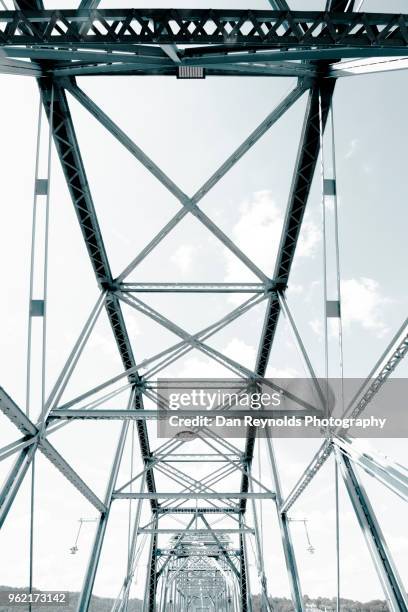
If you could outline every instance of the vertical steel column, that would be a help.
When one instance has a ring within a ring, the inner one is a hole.
[[[304,612],[304,606],[300,582],[292,540],[289,525],[288,518],[286,512],[281,512],[280,509],[283,501],[279,475],[272,442],[270,436],[272,431],[268,430],[268,435],[266,436],[268,452],[276,496],[275,500],[277,511],[279,524],[287,569],[291,594],[293,604],[296,612]]]
[[[234,608],[237,612],[241,610],[241,580],[239,584],[238,585],[238,581],[233,580],[234,596]]]
[[[41,99],[39,106],[36,151],[34,188],[32,216],[32,222],[30,266],[27,347],[26,389],[26,414],[30,418],[30,409],[33,402],[42,412],[45,401],[45,371],[46,349],[46,319],[48,276],[48,246],[49,224],[50,184],[51,160],[51,151],[53,120],[54,90],[52,89],[50,94],[49,125],[48,136],[42,145],[42,108]],[[34,340],[39,349],[38,355],[36,349],[35,357],[39,355],[39,359],[32,359],[34,351],[33,346]],[[33,324],[36,319],[39,323],[38,335],[33,329]],[[32,381],[36,383],[35,388]]]
[[[173,570],[168,570],[170,571],[168,572],[172,571],[173,575],[172,579],[170,583],[168,599],[169,598],[168,602],[169,604],[169,612],[174,612],[174,574],[176,570],[174,567]]]
[[[41,99],[39,104],[35,168],[34,194],[33,201],[30,268],[27,343],[26,388],[26,415],[30,418],[30,408],[33,403],[42,413],[45,402],[47,317],[46,319],[47,301],[48,272],[49,216],[52,125],[53,121],[53,105],[54,93],[52,89],[50,104],[50,119],[48,137],[42,146],[42,108]],[[29,569],[28,592],[32,594],[34,563],[34,529],[35,493],[35,456],[33,454],[31,464],[30,518],[29,557]],[[31,612],[32,606],[30,602],[27,609]],[[38,324],[34,325],[36,319]]]
[[[134,572],[134,564],[136,549],[137,538],[138,536],[143,499],[139,499],[137,505],[134,521],[132,537],[128,557],[127,575],[126,576],[123,585],[123,597],[121,605],[119,607],[119,612],[127,612],[130,588]],[[146,473],[144,474],[141,481],[140,491],[142,494],[145,484]]]
[[[165,612],[165,588],[166,576],[167,568],[165,568],[165,570],[160,575],[158,579],[158,585],[160,581],[160,585],[159,605],[159,609],[158,607],[159,612]]]
[[[262,591],[261,610],[265,609],[269,612],[272,612],[271,606],[268,598],[267,585],[267,581],[264,568],[263,558],[261,545],[256,505],[255,499],[252,499],[251,502],[254,520],[255,538],[256,547],[257,551],[258,563],[258,570],[260,577],[261,587]],[[253,493],[253,487],[251,479],[249,481],[249,490]],[[260,442],[258,438],[258,445]]]
[[[352,504],[371,555],[386,598],[392,612],[408,612],[408,598],[403,584],[395,566],[367,495],[352,462],[335,448],[335,454]]]
[[[328,389],[328,381],[329,375],[340,378],[341,384],[341,412],[344,413],[344,396],[343,341],[343,336],[341,312],[341,285],[337,190],[335,142],[333,107],[331,100],[330,107],[330,121],[331,125],[330,136],[325,145],[322,111],[320,117],[321,159],[323,251],[324,326],[325,364],[326,389]],[[336,461],[335,466],[335,506],[336,522],[335,526],[336,538],[335,556],[336,560],[336,611],[340,612],[341,602],[340,532],[339,496],[338,481],[338,465]],[[334,318],[337,322],[338,343],[337,352],[338,363],[331,363],[330,359],[334,346],[329,342],[328,323],[329,318]],[[331,168],[329,162],[326,157],[331,158]],[[328,240],[330,231],[332,241]],[[332,208],[333,214],[328,214]],[[330,154],[326,154],[326,147]],[[330,258],[330,245],[332,252]],[[329,294],[332,299],[328,299]]]
[[[116,483],[122,457],[128,429],[129,421],[124,421],[120,434],[108,484],[105,496],[105,501],[106,511],[101,514],[98,524],[94,542],[89,560],[84,582],[77,608],[77,612],[87,612],[89,608],[94,583],[109,516],[112,502],[112,495]],[[132,390],[129,406],[133,405],[134,393]]]
[[[334,475],[335,479],[335,498],[336,520],[336,524],[335,528],[336,534],[336,585],[337,589],[336,598],[336,612],[341,612],[341,592],[340,588],[341,582],[340,559],[340,525],[339,502],[339,469],[337,461],[335,459],[334,465],[335,471]]]
[[[176,581],[175,579],[174,590],[174,609],[178,612],[179,610],[179,595],[178,590],[176,586]]]
[[[240,529],[239,540],[240,562],[240,590],[241,608],[242,612],[252,612],[252,607],[250,599],[249,584],[249,579],[247,571],[247,557],[245,541],[245,537],[243,531],[243,524],[242,515],[240,515],[239,522]]]
[[[174,577],[172,585],[172,608],[173,612],[176,610],[176,595],[177,597],[176,588],[176,581],[177,579],[178,578]]]
[[[147,600],[147,612],[156,612],[156,601],[157,579],[157,541],[158,517],[156,512],[155,514],[152,526],[154,530],[152,534],[147,579]]]

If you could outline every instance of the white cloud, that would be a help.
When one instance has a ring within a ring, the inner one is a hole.
[[[200,354],[190,355],[188,358],[181,366],[177,365],[174,368],[166,370],[166,376],[170,377],[185,378],[210,378],[220,378],[228,376],[228,371],[225,369],[218,363],[214,360],[208,357],[202,356]]]
[[[316,318],[309,321],[308,324],[316,335],[321,342],[324,337],[323,320],[320,320]],[[337,318],[329,318],[327,324],[328,322],[327,328],[328,338],[338,338],[339,334],[339,323]]]
[[[346,279],[341,282],[342,320],[343,328],[350,329],[352,324],[359,324],[363,329],[373,331],[380,339],[390,330],[384,320],[384,307],[393,301],[389,298],[385,297],[382,293],[379,283],[372,279],[364,277],[359,278]],[[313,331],[319,338],[323,338],[323,320],[315,318],[307,323]],[[329,319],[328,324],[328,330],[329,336],[333,337],[338,335],[337,319]],[[316,283],[307,301],[313,301],[315,298],[315,289],[319,287]]]
[[[232,230],[232,237],[243,252],[247,255],[263,270],[267,273],[271,272],[278,247],[282,228],[283,220],[282,214],[272,197],[271,192],[266,190],[254,193],[251,201],[244,202],[240,208],[240,217]],[[245,269],[238,259],[228,251],[226,251],[227,261],[227,280],[243,279]]]
[[[271,192],[267,190],[254,192],[251,200],[243,203],[240,209],[241,214],[239,220],[232,228],[232,238],[244,253],[267,274],[272,274],[275,261],[280,241],[284,218],[281,210],[274,200]],[[311,257],[315,254],[317,245],[321,239],[321,232],[317,225],[310,219],[306,219],[303,224],[300,238],[298,244],[296,253],[298,257]],[[227,259],[227,266],[226,281],[242,280],[248,277],[248,273],[242,263],[233,255],[229,251],[225,251]]]
[[[283,378],[281,379],[290,378],[298,378],[301,376],[300,372],[296,369],[291,367],[283,368],[272,367],[268,367],[267,374],[268,378]]]
[[[130,316],[128,316],[126,320],[126,324],[127,330],[131,338],[137,336],[141,335],[141,330],[139,324],[135,319]]]
[[[115,227],[111,225],[110,224],[109,229],[113,237],[117,239],[120,243],[128,245],[132,244],[131,240],[121,231],[119,230]]]
[[[350,141],[348,149],[344,157],[346,159],[351,159],[354,155],[358,148],[359,144],[359,140],[355,138],[354,138]]]
[[[323,325],[321,320],[320,322],[320,320],[316,318],[310,321],[309,320],[309,325],[313,331],[317,336],[322,337],[323,333]]]
[[[299,284],[293,283],[288,286],[288,291],[287,289],[286,295],[301,295],[305,292],[305,287],[301,284]]]
[[[215,360],[198,353],[194,353],[182,364],[181,368],[177,365],[173,375],[181,378],[213,378],[232,377],[232,373]],[[234,338],[219,350],[222,354],[251,370],[255,368],[256,352],[256,348],[237,338]],[[165,375],[171,376],[170,371]]]
[[[224,348],[223,353],[230,358],[248,368],[253,370],[255,366],[257,352],[255,347],[237,338],[233,338]]]
[[[344,280],[341,285],[342,299],[342,320],[345,327],[355,323],[359,324],[365,329],[375,332],[378,337],[384,336],[387,332],[388,328],[384,320],[383,308],[392,301],[383,295],[380,286],[375,280],[364,277],[361,278]]]
[[[118,354],[118,350],[116,345],[114,339],[113,335],[106,335],[95,330],[94,329],[88,341],[88,347],[95,351],[99,352],[100,351],[105,355],[112,358],[113,357],[117,358]]]
[[[177,248],[173,255],[170,257],[171,262],[175,264],[182,274],[185,274],[191,271],[193,262],[193,256],[197,249],[191,245],[185,244]]]
[[[313,257],[316,253],[317,247],[321,239],[321,230],[314,222],[309,220],[304,220],[302,226],[301,233],[299,239],[297,247],[296,254],[299,257]]]

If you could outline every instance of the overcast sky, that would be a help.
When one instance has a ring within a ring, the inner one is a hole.
[[[408,250],[406,236],[408,175],[405,143],[408,139],[406,112],[408,93],[406,71],[342,78],[336,86],[334,105],[339,203],[345,376],[365,377],[406,316],[408,306],[406,268]],[[77,82],[186,193],[192,195],[294,85],[293,79],[257,79],[215,78],[186,82],[171,78],[87,77]],[[38,99],[37,83],[30,78],[1,75],[0,119],[2,127],[0,158],[2,189],[0,260],[3,297],[0,301],[0,384],[24,409],[30,241]],[[305,94],[201,202],[203,209],[267,275],[272,275],[306,101]],[[69,95],[69,102],[113,275],[119,273],[179,208],[178,202]],[[47,366],[47,389],[52,385],[99,293],[56,154],[52,155]],[[84,526],[77,556],[69,555],[80,517],[94,518],[94,510],[41,455],[37,461],[35,568],[34,582],[37,587],[79,590],[92,539],[93,525]],[[252,281],[257,280],[196,220],[188,215],[128,279],[136,281]],[[314,182],[292,272],[288,300],[317,373],[324,373],[323,336],[321,197],[318,176]],[[309,554],[302,523],[292,523],[304,592],[312,596],[335,594],[333,464],[328,461],[293,511],[293,518],[307,518],[315,555]],[[102,498],[120,425],[115,422],[76,422],[52,435],[53,444]],[[343,489],[341,495],[342,596],[365,600],[383,595],[351,507]],[[2,554],[0,584],[23,586],[28,580],[28,480],[22,487],[0,536]],[[68,400],[122,370],[106,316],[103,312],[62,400]],[[141,299],[193,333],[230,311],[238,303],[229,296],[186,295],[181,298],[167,295],[145,296]],[[404,503],[369,478],[362,475],[406,587],[408,579],[408,543]],[[95,588],[97,595],[116,596],[124,575],[128,502],[115,502]],[[264,315],[263,304],[215,336],[209,344],[253,369]],[[270,591],[274,596],[289,595],[274,508],[262,502],[266,565]],[[127,307],[123,308],[137,362],[171,345],[176,337]],[[319,441],[277,441],[276,446],[284,491],[288,492],[319,445]],[[267,374],[301,376],[305,374],[282,317]],[[225,372],[195,350],[163,373],[168,376],[225,376]],[[406,466],[406,440],[376,440],[376,446]],[[0,443],[7,443],[19,437],[18,431],[0,414]],[[131,469],[128,445],[119,481],[124,483]],[[263,446],[260,452],[261,477],[271,482]],[[141,595],[145,559],[143,555],[134,592]],[[321,8],[322,2],[292,2],[292,8]],[[406,2],[387,2],[387,11],[404,12]],[[13,457],[0,463],[0,480],[6,475],[13,462]],[[365,10],[382,10],[384,3],[365,0]],[[248,6],[245,1],[216,3],[217,7]],[[54,1],[45,7],[75,7],[75,3]],[[125,408],[127,397],[125,392],[112,407]],[[267,0],[259,0],[251,6],[266,9]],[[254,590],[258,590],[254,567],[250,568]],[[403,364],[397,375],[406,376],[408,364]],[[105,7],[118,5],[114,1],[100,3]],[[191,1],[182,5],[205,5]],[[136,6],[130,0],[121,6]]]

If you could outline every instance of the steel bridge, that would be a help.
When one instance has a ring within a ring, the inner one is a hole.
[[[264,381],[280,315],[285,315],[312,379],[315,374],[285,297],[293,261],[313,179],[328,132],[333,94],[338,78],[408,67],[408,15],[360,12],[352,0],[327,0],[325,11],[293,11],[285,0],[270,0],[266,10],[98,8],[99,0],[82,0],[77,10],[45,10],[42,0],[15,0],[15,10],[0,10],[0,73],[33,77],[37,82],[52,141],[56,150],[99,289],[99,297],[51,392],[42,391],[38,418],[30,408],[31,354],[29,350],[27,406],[20,406],[0,388],[0,408],[20,432],[20,437],[0,450],[0,459],[15,457],[14,465],[0,492],[0,528],[5,521],[24,478],[28,478],[37,453],[42,453],[92,505],[99,516],[78,605],[78,612],[90,610],[93,588],[113,504],[135,499],[127,566],[119,595],[111,610],[126,611],[142,539],[145,535],[149,543],[144,612],[216,610],[225,611],[252,610],[253,601],[248,569],[248,539],[254,540],[262,610],[273,610],[265,568],[256,500],[265,500],[275,507],[294,610],[305,610],[290,525],[290,510],[329,457],[334,457],[363,533],[390,610],[408,611],[408,597],[356,468],[361,468],[403,499],[408,500],[408,474],[406,468],[361,451],[358,442],[342,432],[330,433],[289,494],[283,494],[272,441],[267,438],[266,449],[272,485],[259,481],[252,472],[257,429],[251,427],[243,447],[197,427],[187,438],[175,437],[152,449],[147,423],[157,419],[158,411],[144,408],[145,399],[161,403],[154,377],[194,348],[225,367],[235,378],[255,384]],[[296,85],[258,126],[192,196],[187,194],[78,86],[75,78],[87,75],[173,76],[182,79],[208,79],[212,77],[295,77]],[[306,108],[273,277],[268,276],[206,215],[199,202],[300,98],[306,99]],[[116,278],[112,274],[67,98],[67,92],[87,111],[180,203],[180,209]],[[127,280],[132,271],[190,213],[258,278],[256,283],[138,283]],[[79,419],[107,419],[123,421],[104,497],[100,498],[52,444],[52,432]],[[225,317],[193,335],[142,301],[145,293],[246,293],[246,299]],[[102,310],[107,313],[124,371],[68,402],[62,403],[63,393]],[[255,365],[251,370],[213,348],[206,340],[263,301],[267,306]],[[408,352],[407,321],[399,329],[348,408],[348,415],[360,415]],[[122,308],[124,303],[178,336],[179,341],[144,361],[134,354]],[[134,422],[144,469],[127,483],[120,482],[120,467],[132,423]],[[42,293],[30,294],[29,335],[34,317],[46,328],[47,295],[45,282]],[[49,174],[36,172],[34,204],[49,200]],[[334,171],[325,173],[322,183],[322,201],[336,196],[336,179]],[[341,320],[340,295],[325,304],[326,316]],[[32,265],[47,274],[46,252],[39,256],[33,247]],[[110,408],[109,401],[125,389],[129,392],[128,404]],[[183,515],[187,520],[183,527],[167,526],[166,519]],[[141,524],[142,504],[150,506],[150,522]],[[35,560],[30,554],[30,589]],[[158,547],[161,536],[167,536],[167,547]],[[45,368],[44,345],[38,354]],[[158,484],[164,474],[168,486]],[[209,469],[202,478],[202,465]],[[192,417],[200,410],[189,410]]]

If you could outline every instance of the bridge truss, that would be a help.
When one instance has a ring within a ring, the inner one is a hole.
[[[336,81],[345,76],[406,67],[408,52],[408,15],[355,12],[353,0],[327,0],[326,11],[291,11],[285,0],[270,0],[270,10],[156,9],[100,9],[98,0],[82,0],[78,10],[45,10],[41,0],[16,0],[16,10],[0,10],[0,72],[35,77],[76,215],[101,294],[50,394],[43,391],[38,421],[29,417],[29,393],[24,410],[1,388],[0,408],[19,430],[22,437],[0,450],[0,458],[15,457],[14,465],[0,492],[0,527],[5,520],[38,452],[42,453],[94,507],[99,517],[78,606],[80,612],[88,611],[112,505],[125,499],[136,500],[127,566],[120,594],[112,610],[126,611],[142,536],[149,540],[149,562],[146,577],[145,611],[184,610],[252,611],[252,596],[248,571],[248,538],[254,539],[263,610],[272,610],[262,551],[256,499],[269,500],[276,508],[293,605],[297,612],[304,611],[300,578],[290,531],[289,511],[330,455],[334,455],[362,529],[391,611],[408,611],[408,598],[356,468],[360,467],[404,499],[408,499],[408,474],[401,466],[383,462],[382,457],[360,452],[356,441],[342,434],[328,436],[288,496],[283,496],[272,440],[266,440],[272,487],[258,481],[251,471],[258,431],[251,429],[243,447],[212,434],[205,438],[197,429],[193,450],[189,439],[171,439],[152,450],[146,422],[157,419],[157,411],[143,408],[145,399],[160,402],[154,377],[194,348],[229,369],[234,377],[256,382],[264,379],[281,311],[290,324],[312,376],[313,370],[286,302],[285,294],[312,183],[318,163]],[[296,77],[296,86],[192,196],[185,194],[132,139],[77,85],[76,78],[85,75],[175,76],[179,78],[242,77]],[[257,142],[301,98],[308,99],[274,274],[269,278],[201,209],[200,201]],[[177,199],[181,208],[116,278],[112,275],[67,98],[67,91]],[[256,283],[131,283],[127,277],[185,217],[191,214],[259,279]],[[52,444],[52,432],[78,419],[110,419],[123,421],[104,498],[100,499]],[[192,334],[144,303],[143,293],[246,293],[248,298],[221,320]],[[118,375],[65,404],[60,400],[102,310],[106,310],[124,369]],[[261,302],[267,306],[256,362],[252,370],[212,348],[206,340]],[[180,341],[156,355],[142,360],[134,354],[122,309],[124,303],[178,336]],[[360,415],[408,351],[406,321],[381,357],[348,412]],[[144,469],[128,483],[119,482],[119,471],[132,420],[136,429]],[[30,321],[39,316],[45,327],[47,298],[45,288],[41,296],[30,296]],[[35,201],[49,197],[49,177],[36,174]],[[119,409],[100,407],[127,388],[129,401]],[[188,519],[184,528],[164,526],[170,515]],[[335,176],[323,181],[323,196],[335,195]],[[141,504],[150,504],[151,521],[141,525]],[[196,466],[211,466],[204,478],[195,479]],[[162,474],[172,483],[167,490],[157,484]],[[159,547],[159,537],[169,535],[167,548]],[[35,265],[46,267],[46,258]],[[221,516],[224,527],[216,527]]]

